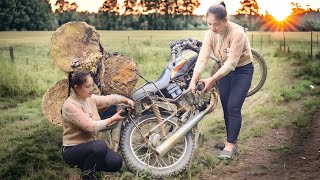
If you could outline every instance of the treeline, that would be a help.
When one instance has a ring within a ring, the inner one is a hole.
[[[77,12],[78,5],[64,0],[57,0],[55,4],[56,10],[53,12],[48,0],[0,0],[0,31],[15,30],[21,31],[24,30],[54,30],[66,22],[75,21],[84,21],[93,26],[99,30],[184,30],[207,29],[206,21],[203,16],[199,16],[193,15],[193,12],[200,4],[198,0],[187,0],[183,1],[173,0],[124,0],[124,7],[120,7],[116,0],[106,0],[100,8],[98,13],[81,12]],[[230,20],[235,22],[251,30],[272,31],[278,31],[282,30],[287,31],[320,31],[320,12],[308,12],[298,13],[290,17],[290,20],[286,21],[280,25],[270,15],[262,16],[255,12],[251,12],[253,8],[247,8],[253,4],[244,1],[238,12],[239,14],[234,16],[230,16]],[[255,15],[248,15],[245,13],[253,14]]]

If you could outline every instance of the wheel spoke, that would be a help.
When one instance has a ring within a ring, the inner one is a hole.
[[[157,155],[156,155],[163,163],[165,166],[168,166],[162,157],[161,157]]]
[[[178,160],[178,158],[175,158],[175,156],[178,157],[180,156],[176,154],[170,151],[169,150],[168,155],[169,153],[168,158],[173,160],[173,162],[179,161]]]
[[[186,146],[185,147],[186,138],[182,138],[165,156],[161,157],[157,155],[153,148],[149,147],[153,143],[163,142],[164,139],[161,140],[156,138],[160,133],[160,128],[156,129],[151,135],[149,139],[147,139],[148,142],[143,141],[143,139],[140,132],[141,131],[144,134],[149,134],[150,129],[151,129],[158,124],[156,118],[152,119],[149,119],[145,121],[139,122],[138,126],[140,130],[139,132],[136,127],[131,136],[131,147],[136,158],[144,164],[154,168],[162,168],[170,166],[176,164],[181,158],[184,155]],[[172,133],[177,125],[170,121],[168,121],[162,125],[164,129],[166,134]]]
[[[140,144],[132,149],[136,152],[138,152],[141,148],[145,147],[145,144]]]

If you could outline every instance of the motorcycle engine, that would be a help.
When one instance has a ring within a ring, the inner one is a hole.
[[[187,85],[186,81],[177,81],[173,84],[171,84],[167,87],[172,87],[170,92],[171,92],[172,97],[176,97],[180,96],[177,100],[178,107],[187,107],[185,108],[186,110],[188,106],[194,106],[197,110],[202,111],[207,108],[207,107],[210,103],[211,96],[210,93],[204,93],[200,91],[203,89],[195,91],[197,92],[195,94],[194,96],[191,92],[185,93],[187,94],[182,94],[184,90],[188,88],[188,83]]]

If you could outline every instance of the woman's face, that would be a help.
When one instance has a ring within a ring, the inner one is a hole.
[[[85,77],[85,82],[80,86],[75,85],[74,87],[77,94],[79,96],[84,98],[91,97],[93,93],[94,87],[94,83],[93,78],[89,75]]]
[[[227,18],[226,18],[223,20],[218,20],[214,14],[208,14],[207,19],[207,23],[210,30],[215,33],[222,34],[225,32],[225,27],[227,22]]]

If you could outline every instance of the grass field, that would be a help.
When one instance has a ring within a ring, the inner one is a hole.
[[[54,32],[0,32],[0,126],[0,179],[62,179],[78,177],[79,171],[66,165],[62,159],[60,150],[62,135],[62,128],[51,124],[42,115],[41,104],[41,99],[46,90],[62,78],[66,78],[65,74],[56,67],[50,57],[50,38]],[[246,100],[243,109],[243,127],[240,135],[239,146],[243,148],[243,154],[250,150],[244,146],[254,137],[261,137],[271,129],[282,127],[306,127],[314,111],[319,107],[320,83],[318,78],[320,70],[318,61],[312,60],[308,55],[310,51],[310,33],[285,33],[286,45],[290,47],[290,54],[279,51],[283,37],[283,33],[257,32],[248,32],[250,43],[253,36],[253,47],[262,53],[267,63],[268,69],[268,75],[266,83],[261,91]],[[102,44],[106,51],[111,52],[115,51],[133,58],[139,65],[141,74],[151,80],[157,80],[170,57],[169,41],[192,37],[202,40],[205,31],[99,31]],[[220,105],[215,112],[207,116],[202,122],[202,133],[200,144],[189,170],[174,178],[179,179],[197,179],[199,174],[204,171],[215,168],[219,162],[211,148],[212,144],[224,138],[225,132],[222,112]],[[143,175],[136,175],[126,171],[121,174],[102,174],[105,179],[113,178],[126,179],[140,179],[147,178]],[[317,33],[313,33],[313,55],[319,52],[319,46],[317,42]],[[9,46],[14,48],[14,63],[10,59]],[[316,88],[311,89],[310,84]]]

